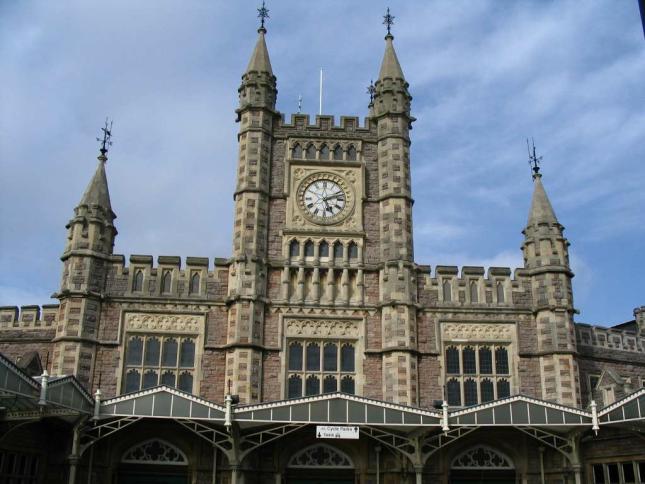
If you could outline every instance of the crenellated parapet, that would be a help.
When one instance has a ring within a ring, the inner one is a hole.
[[[0,330],[31,329],[53,328],[58,320],[58,316],[59,304],[41,305],[27,305],[19,307],[15,306],[6,306],[0,307]]]
[[[113,255],[110,259],[110,267],[108,273],[106,285],[106,297],[142,297],[170,299],[179,298],[218,300],[225,300],[227,295],[230,259],[216,258],[211,262],[210,258],[200,257],[187,257],[182,261],[182,257],[174,256],[158,256],[156,266],[152,255],[131,255],[127,266],[123,255]]]
[[[304,114],[298,113],[292,114],[288,123],[284,114],[280,119],[275,128],[296,136],[300,132],[313,136],[319,136],[330,135],[336,138],[345,136],[354,137],[369,133],[376,134],[376,125],[365,117],[361,126],[359,117],[355,116],[340,116],[339,123],[333,115],[316,115],[312,124],[310,114]]]
[[[601,348],[607,350],[619,351],[645,354],[645,334],[640,334],[628,329],[607,328],[581,323],[575,323],[576,339],[580,352],[584,353],[586,347]]]
[[[417,266],[417,282],[419,302],[425,307],[438,307],[442,306],[455,307],[463,307],[470,306],[479,308],[494,307],[516,308],[529,309],[531,305],[531,288],[525,269],[519,268],[512,273],[511,268],[497,267],[488,268],[471,266],[436,266],[433,273],[430,266]]]

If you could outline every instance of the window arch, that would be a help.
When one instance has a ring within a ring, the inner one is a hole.
[[[290,242],[289,247],[289,256],[293,258],[294,257],[298,257],[300,254],[300,246],[297,240],[296,241],[295,239]]]
[[[353,241],[349,244],[348,249],[349,260],[350,259],[357,259],[358,257],[358,245],[354,242]]]
[[[299,451],[288,461],[287,468],[332,468],[336,469],[340,468],[351,469],[355,468],[352,459],[346,453],[327,444],[321,443],[316,443]]]
[[[175,446],[163,440],[157,439],[151,439],[139,443],[129,448],[123,455],[121,461],[122,463],[143,464],[166,465],[188,465],[188,460],[184,452]]]
[[[458,380],[453,378],[448,381],[446,386],[447,400],[449,405],[454,406],[461,406],[461,386]]]
[[[334,148],[333,153],[333,160],[337,161],[341,161],[343,158],[343,150],[341,146],[340,145],[336,145]]]
[[[356,148],[352,145],[350,145],[347,151],[347,160],[353,161],[357,159],[357,153]]]
[[[192,276],[191,277],[189,289],[189,293],[192,294],[196,294],[200,292],[199,290],[200,286],[200,276],[198,272],[194,272]]]
[[[457,374],[461,373],[460,371],[459,352],[457,348],[453,346],[446,348],[446,372],[449,374]]]
[[[496,373],[501,374],[508,374],[509,372],[508,357],[508,353],[505,347],[498,347],[495,351],[496,369]]]
[[[304,247],[304,253],[305,257],[313,257],[314,255],[314,245],[312,241],[311,240],[307,240]]]
[[[451,465],[451,469],[508,469],[510,470],[515,468],[512,460],[506,455],[496,450],[484,445],[480,445],[469,449],[456,456],[452,461]]]
[[[477,303],[478,301],[478,289],[476,281],[471,281],[470,284],[470,299],[472,303]]]
[[[316,149],[314,145],[313,144],[309,144],[306,149],[305,152],[305,158],[309,160],[312,160],[316,158]]]
[[[325,241],[324,240],[320,243],[319,248],[319,257],[329,257],[329,244]]]
[[[323,144],[320,149],[319,155],[319,159],[324,160],[329,160],[330,155],[330,151],[327,145]]]
[[[295,159],[302,159],[302,147],[300,146],[301,145],[297,143],[293,146],[292,153],[292,158]]]
[[[344,255],[343,252],[344,252],[344,248],[342,243],[338,241],[337,240],[334,244],[334,251],[333,249],[335,259],[342,259]]]
[[[141,269],[137,269],[135,273],[133,280],[132,289],[133,292],[141,292],[143,289],[143,272]]]

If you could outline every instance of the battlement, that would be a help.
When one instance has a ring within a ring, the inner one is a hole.
[[[303,131],[330,131],[340,133],[367,133],[371,131],[369,118],[364,118],[364,125],[360,125],[359,117],[355,116],[340,116],[340,124],[336,124],[335,116],[331,115],[315,115],[315,123],[311,124],[309,114],[291,114],[291,118],[289,124],[285,120],[285,115],[283,114],[278,127],[286,130]]]
[[[503,267],[491,267],[487,269],[480,266],[464,266],[460,268],[456,266],[436,266],[433,274],[431,266],[419,265],[418,270],[419,298],[427,303],[447,303],[496,305],[507,306],[513,305],[528,306],[531,300],[530,286],[523,284],[525,280],[525,270],[519,267],[513,271],[509,268]]]
[[[214,258],[212,267],[209,257],[186,257],[182,266],[182,258],[178,256],[158,256],[156,266],[152,255],[131,255],[127,264],[123,255],[112,255],[111,260],[111,269],[108,274],[106,291],[109,296],[135,295],[140,296],[175,297],[181,297],[185,296],[206,299],[225,298],[228,282],[228,270],[231,260],[223,258]]]
[[[58,304],[40,305],[27,305],[19,307],[15,306],[6,306],[0,307],[0,330],[17,329],[35,329],[52,327],[57,322],[59,305]]]
[[[605,328],[582,323],[576,323],[575,327],[577,344],[583,346],[587,346],[622,351],[641,353],[645,353],[645,335],[640,335],[633,331],[625,329],[609,328]]]

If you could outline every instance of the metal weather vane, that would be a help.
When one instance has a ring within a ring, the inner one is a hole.
[[[100,151],[102,156],[105,157],[106,153],[108,152],[109,148],[112,144],[112,129],[113,121],[109,121],[107,117],[105,121],[105,126],[100,129],[103,133],[102,139],[100,136],[95,139],[100,142]]]
[[[532,137],[531,142],[532,148],[529,144],[529,141],[527,137],[526,141],[529,158],[529,165],[533,173],[533,178],[540,176],[540,164],[542,160],[542,156],[538,157],[536,154],[536,150],[533,138]]]
[[[264,0],[262,1],[262,5],[261,7],[257,9],[258,13],[258,18],[262,19],[261,20],[261,23],[260,30],[265,30],[265,20],[270,17],[269,16],[269,11],[266,7],[265,5],[265,1]]]
[[[391,27],[394,23],[394,18],[396,17],[392,15],[391,16],[389,7],[388,6],[386,13],[387,14],[383,16],[384,18],[383,24],[386,25],[387,31],[387,35],[390,36],[391,34]]]

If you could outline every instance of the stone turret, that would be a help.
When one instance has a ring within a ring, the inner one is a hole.
[[[534,176],[534,190],[527,225],[523,232],[525,238],[522,247],[524,258],[524,266],[530,278],[533,297],[532,306],[537,333],[537,352],[541,376],[542,398],[568,405],[580,405],[579,373],[575,357],[576,349],[575,332],[573,320],[572,272],[569,266],[568,242],[563,233],[564,227],[559,223],[542,183],[541,173],[536,168]]]
[[[60,300],[59,319],[52,363],[52,373],[57,374],[74,374],[85,385],[90,385],[95,356],[95,350],[101,304],[110,257],[113,252],[114,241],[117,233],[114,223],[116,216],[112,210],[105,168],[107,157],[107,149],[102,149],[98,159],[98,166],[81,199],[74,211],[74,215],[67,225],[68,235],[64,252],[61,258],[63,262],[63,271],[60,290],[56,296]]]
[[[263,331],[267,282],[267,255],[269,191],[274,122],[277,118],[275,110],[276,94],[276,78],[273,74],[265,39],[266,29],[262,26],[258,31],[257,41],[239,90],[239,107],[236,112],[240,123],[238,172],[235,200],[234,243],[229,285],[229,307],[227,341],[229,349],[226,359],[226,379],[233,384],[232,391],[238,394],[242,402],[258,402],[261,398],[262,358]]]
[[[383,266],[380,272],[381,289],[380,294],[383,342],[383,395],[385,400],[406,404],[417,404],[418,400],[416,306],[416,284],[414,278],[412,228],[412,207],[409,154],[410,141],[409,132],[413,118],[410,113],[411,96],[393,45],[393,37],[388,31],[384,54],[378,79],[375,84],[374,98],[370,110],[371,119],[377,124],[378,142],[380,253]]]

